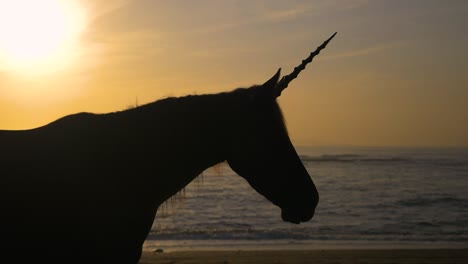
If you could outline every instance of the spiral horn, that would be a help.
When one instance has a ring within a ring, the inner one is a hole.
[[[294,68],[293,72],[288,75],[283,76],[280,80],[276,85],[275,87],[276,93],[276,97],[280,96],[282,91],[287,88],[290,82],[296,78],[301,71],[305,69],[306,65],[312,61],[314,57],[320,53],[335,36],[337,33],[336,31],[334,34],[319,46],[318,46],[316,50],[310,53],[309,57],[302,61],[302,63],[298,66]]]

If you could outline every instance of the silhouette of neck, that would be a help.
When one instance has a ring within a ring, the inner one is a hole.
[[[232,114],[232,101],[227,94],[189,96],[178,98],[169,98],[114,114],[116,123],[125,124],[127,133],[123,138],[134,138],[129,147],[123,149],[132,149],[135,154],[135,163],[151,173],[143,173],[146,182],[150,183],[147,191],[158,195],[158,203],[160,204],[178,192],[188,184],[206,169],[226,160],[227,156],[226,149],[227,140],[233,124],[227,121]],[[158,163],[158,159],[166,161]],[[127,121],[122,123],[122,118]]]

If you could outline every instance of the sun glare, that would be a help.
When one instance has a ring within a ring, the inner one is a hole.
[[[69,64],[73,58],[77,48],[79,35],[85,29],[85,15],[84,11],[76,0],[0,0],[0,67],[24,73],[32,73],[51,72],[59,70]]]

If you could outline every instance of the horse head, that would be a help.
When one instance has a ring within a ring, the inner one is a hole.
[[[297,224],[308,221],[312,218],[319,199],[319,195],[317,189],[299,157],[288,135],[281,110],[276,100],[288,85],[305,67],[328,43],[334,37],[336,33],[320,46],[290,74],[280,79],[280,70],[271,78],[262,85],[258,85],[245,89],[238,89],[239,98],[233,130],[227,161],[231,168],[242,177],[259,193],[265,197],[271,202],[281,208],[282,220]]]

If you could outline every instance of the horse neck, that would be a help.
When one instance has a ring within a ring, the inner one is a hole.
[[[230,115],[229,102],[226,96],[204,95],[170,99],[166,99],[148,106],[148,117],[143,119],[153,119],[155,124],[144,128],[149,138],[153,138],[152,146],[156,154],[152,163],[159,163],[159,172],[155,179],[162,192],[166,192],[162,200],[169,198],[183,188],[206,169],[226,160],[226,139],[229,132],[229,122],[225,118]]]
[[[166,123],[167,127],[172,134],[171,137],[176,140],[171,147],[177,156],[183,166],[189,167],[193,170],[204,170],[226,159],[226,136],[229,132],[228,121],[224,119],[229,114],[229,100],[220,95],[202,95],[200,96],[189,96],[177,99],[173,107],[168,108],[169,118]]]

